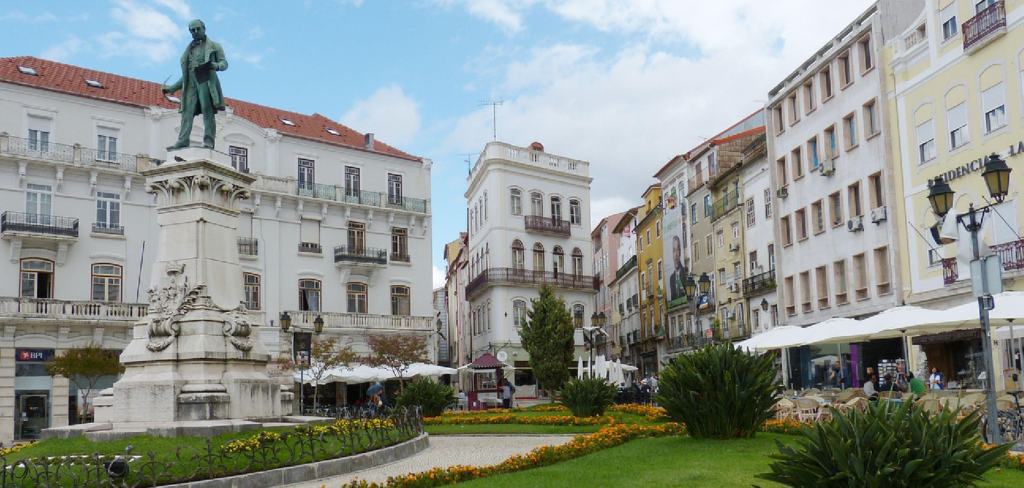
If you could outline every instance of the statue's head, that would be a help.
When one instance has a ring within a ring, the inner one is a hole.
[[[201,20],[197,19],[190,22],[188,27],[191,34],[194,40],[199,40],[205,38],[205,25]]]

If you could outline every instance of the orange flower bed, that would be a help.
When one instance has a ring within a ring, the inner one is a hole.
[[[619,404],[608,407],[608,411],[614,412],[631,414],[645,417],[649,421],[667,421],[668,419],[665,408],[636,404]]]
[[[484,467],[458,465],[395,477],[389,477],[385,483],[370,483],[364,480],[357,480],[344,484],[340,488],[430,488],[518,471],[546,466],[579,457],[608,448],[617,446],[634,439],[642,437],[657,437],[682,434],[682,426],[673,422],[657,426],[646,426],[618,424],[605,427],[593,434],[576,436],[569,443],[559,446],[545,446],[537,448],[526,454],[513,456],[499,464]]]
[[[530,411],[535,412],[568,412],[569,409],[562,405],[553,404],[555,405],[542,405],[536,406],[531,408]]]
[[[519,416],[509,413],[504,413],[496,415],[483,416],[476,414],[446,414],[439,417],[432,417],[424,418],[424,425],[482,425],[515,424],[561,426],[580,426],[607,425],[617,423],[616,418],[605,416],[593,417],[557,416],[553,415],[537,416]]]

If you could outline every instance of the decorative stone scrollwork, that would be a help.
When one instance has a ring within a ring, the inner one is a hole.
[[[179,320],[191,310],[195,308],[205,289],[204,285],[190,286],[187,281],[187,277],[182,278],[179,284],[179,277],[184,269],[184,265],[172,263],[167,265],[167,276],[163,279],[161,284],[153,286],[148,289],[150,308],[148,331],[149,338],[147,349],[156,352],[166,349],[180,333]]]
[[[172,205],[204,202],[233,209],[236,201],[251,197],[248,189],[225,180],[208,175],[190,175],[154,181],[146,185],[145,192],[156,194],[165,205]]]
[[[247,310],[244,304],[240,304],[236,309],[224,312],[224,318],[223,333],[230,341],[234,347],[244,352],[251,351],[254,345],[249,336],[251,335],[251,327]]]

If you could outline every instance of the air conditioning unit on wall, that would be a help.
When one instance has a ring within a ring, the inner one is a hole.
[[[871,211],[871,222],[876,224],[886,220],[887,218],[887,209],[885,206],[881,206],[876,208]]]
[[[825,159],[821,162],[820,169],[820,174],[823,176],[832,176],[835,172],[835,165],[834,160],[830,159]]]
[[[734,252],[738,252],[740,249],[740,245],[737,243],[730,243],[729,246],[729,251]]]
[[[852,232],[862,231],[864,227],[863,226],[863,218],[859,216],[848,220],[847,226],[849,231]]]
[[[783,186],[777,190],[776,194],[778,198],[784,198],[788,197],[788,188],[787,186]]]

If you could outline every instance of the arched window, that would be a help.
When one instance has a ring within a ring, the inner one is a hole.
[[[99,301],[120,302],[122,293],[122,266],[111,264],[94,264],[92,267],[92,300]]]
[[[522,215],[522,194],[521,190],[512,188],[510,191],[510,206],[512,215]]]
[[[526,323],[527,314],[526,313],[526,302],[522,300],[513,300],[513,313],[514,325],[517,329],[523,327]]]
[[[559,246],[555,246],[553,249],[553,270],[556,276],[561,272],[564,273],[564,254],[563,249]]]
[[[483,195],[483,217],[484,221],[487,221],[489,217],[488,216],[488,193],[485,191]]]
[[[406,316],[410,315],[410,291],[409,287],[403,286],[391,286],[391,309],[392,315],[401,315]]]
[[[534,271],[538,271],[543,272],[545,269],[545,251],[543,245],[540,243],[535,243],[533,247],[533,265]]]
[[[569,200],[570,216],[570,223],[573,225],[582,225],[582,220],[581,205],[579,200],[573,199]]]
[[[520,240],[517,239],[512,242],[512,266],[514,270],[521,270],[525,269],[525,252],[523,244]]]
[[[537,192],[533,192],[531,195],[531,215],[540,217],[543,216],[543,198],[541,193]]]
[[[576,317],[581,317],[580,324],[581,326],[586,324],[586,317],[584,313],[584,305],[580,304],[575,304],[573,307],[573,319],[575,324]]]
[[[20,291],[20,297],[33,298],[53,298],[53,277],[54,267],[53,262],[39,259],[22,259],[21,264]]]
[[[367,285],[360,283],[349,283],[347,286],[347,307],[348,313],[368,313],[367,308],[367,303],[368,299],[367,292]]]
[[[582,251],[578,248],[574,248],[572,252],[572,257],[573,275],[578,277],[582,277],[583,273],[583,255]]]
[[[562,216],[561,211],[561,199],[558,197],[552,196],[550,200],[551,204],[551,216],[552,220],[557,221],[561,221]]]
[[[300,311],[320,311],[321,283],[319,280],[303,279],[299,281],[299,307]]]

